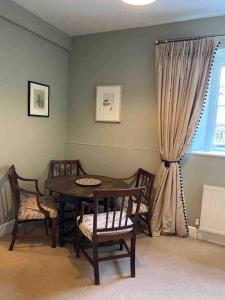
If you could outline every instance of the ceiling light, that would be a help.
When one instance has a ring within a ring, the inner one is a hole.
[[[135,5],[144,5],[152,3],[156,1],[157,0],[121,0],[124,2],[128,4]]]

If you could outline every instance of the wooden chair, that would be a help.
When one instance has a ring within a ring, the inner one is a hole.
[[[135,277],[135,255],[136,233],[136,228],[139,210],[140,209],[141,199],[144,188],[133,188],[135,189],[113,190],[95,190],[93,203],[82,202],[81,216],[78,219],[78,229],[77,242],[75,246],[76,248],[77,257],[79,257],[80,249],[92,265],[94,268],[95,284],[100,285],[99,274],[99,262],[107,260],[130,257],[131,277]],[[126,253],[112,256],[100,257],[98,251],[100,246],[106,246],[108,241],[120,244],[120,250],[123,250],[123,245],[128,253]],[[99,213],[99,207],[103,200],[107,203],[107,209],[105,213]],[[82,245],[81,240],[82,234],[90,241],[91,245],[87,246]],[[91,247],[93,250],[93,259],[88,255],[85,249]],[[93,209],[94,213],[92,214],[84,214],[85,208]],[[131,217],[135,198],[136,210],[132,221]],[[130,249],[124,239],[131,239],[131,244]],[[116,200],[120,198],[121,200],[121,205],[119,209]]]
[[[16,173],[15,167],[13,164],[8,171],[8,176],[12,194],[12,196],[15,206],[15,222],[12,233],[12,238],[9,250],[12,251],[17,237],[18,229],[18,225],[22,223],[41,221],[41,220],[45,222],[46,232],[48,235],[48,232],[46,220],[51,220],[52,236],[52,248],[56,247],[56,225],[57,211],[54,205],[54,200],[52,196],[44,196],[40,191],[38,187],[38,180],[34,179],[23,178]],[[31,191],[20,187],[17,180],[28,182],[34,182],[35,186],[35,191]],[[21,199],[21,194],[29,195],[25,199]]]
[[[152,236],[151,231],[151,220],[152,214],[153,194],[153,186],[155,178],[155,175],[139,167],[136,177],[135,187],[145,187],[145,189],[142,197],[141,202],[139,213],[139,219],[141,219],[145,224],[145,228],[147,227],[149,237],[150,236]],[[132,213],[134,216],[135,212],[135,208],[137,204],[136,203],[133,207],[133,211]]]
[[[59,176],[70,176],[74,175],[79,176],[84,175],[88,175],[84,170],[79,160],[51,160],[50,162],[49,173],[49,177],[51,178]],[[63,196],[64,201],[60,203],[59,202],[59,194],[50,192],[50,194],[54,196],[56,203],[60,204],[58,206],[58,216],[61,217],[63,223],[68,222],[74,221],[74,218],[76,218],[77,213],[81,212],[80,211],[80,203],[76,201],[75,203],[69,196]],[[69,235],[73,232],[74,232],[75,226],[72,226],[69,231],[64,234]]]
[[[87,174],[83,169],[81,164],[79,160],[51,160],[50,162],[49,173],[49,177],[51,178],[59,176],[69,176],[76,175],[78,176],[83,175],[87,175]],[[56,193],[49,192],[55,197],[56,202],[58,202],[59,195]],[[68,209],[63,211],[66,213],[68,212],[72,212],[77,211],[74,209]]]
[[[88,175],[84,170],[82,167],[81,162],[78,160],[51,160],[50,162],[49,173],[49,177],[51,178],[59,176],[70,176],[74,175],[78,176],[83,175]],[[56,200],[57,203],[59,195],[57,193],[53,193],[54,196]],[[76,210],[74,209],[68,209],[63,211],[66,213],[67,212],[72,212]]]
[[[52,177],[61,176],[83,175],[87,175],[87,174],[83,169],[80,161],[78,160],[51,160],[50,163],[49,175],[52,179]]]

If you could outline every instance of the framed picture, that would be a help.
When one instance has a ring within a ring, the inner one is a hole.
[[[98,85],[96,88],[96,121],[99,122],[115,122],[119,123],[121,121],[121,117],[122,95],[122,86],[118,85]]]
[[[30,116],[49,117],[49,101],[50,87],[47,85],[31,81],[28,81],[28,115]]]

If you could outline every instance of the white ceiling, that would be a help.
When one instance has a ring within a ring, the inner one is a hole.
[[[13,0],[15,2],[33,13],[71,36],[129,28],[145,26],[172,22],[214,16],[225,15],[225,0],[158,0],[151,4],[143,6],[132,6],[125,3],[120,0]]]

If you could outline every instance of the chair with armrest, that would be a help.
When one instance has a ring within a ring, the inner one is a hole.
[[[8,171],[8,176],[13,199],[15,207],[15,222],[12,233],[12,238],[9,250],[12,251],[17,237],[18,229],[18,225],[22,223],[34,222],[41,221],[45,221],[46,232],[48,235],[46,220],[51,220],[52,234],[52,248],[56,247],[56,225],[57,211],[55,206],[53,197],[49,195],[47,196],[43,195],[40,191],[38,185],[38,181],[35,179],[24,178],[18,175],[13,164]],[[18,181],[30,182],[34,182],[35,186],[35,191],[31,191],[20,187]],[[23,199],[20,198],[22,194],[28,196]]]
[[[135,187],[145,187],[145,188],[141,201],[139,213],[139,219],[141,219],[145,224],[145,229],[147,226],[147,231],[149,236],[152,236],[151,231],[151,219],[152,215],[153,195],[153,186],[155,178],[155,175],[139,167],[136,177]],[[133,216],[135,213],[135,204],[133,208]]]
[[[131,277],[135,277],[135,255],[136,233],[136,228],[142,195],[144,188],[140,187],[140,188],[117,190],[95,190],[94,195],[93,203],[82,202],[81,216],[78,219],[78,231],[77,242],[75,246],[78,258],[80,254],[80,249],[94,268],[95,285],[100,284],[99,275],[99,262],[107,260],[130,257]],[[123,246],[126,248],[126,253],[110,256],[99,257],[99,247],[102,246],[112,245],[112,242],[120,244],[120,250],[123,250]],[[93,250],[93,259],[88,255],[85,249],[89,247],[82,244],[81,239],[82,235],[90,242],[90,246]],[[99,213],[99,209],[103,200],[106,202],[106,212],[102,213]],[[93,210],[94,214],[84,214],[85,208],[86,207]],[[131,221],[131,219],[134,203],[135,201],[135,213]],[[121,199],[121,203],[120,208],[117,207],[117,199]],[[127,238],[131,241],[131,245],[129,248],[126,242]]]

